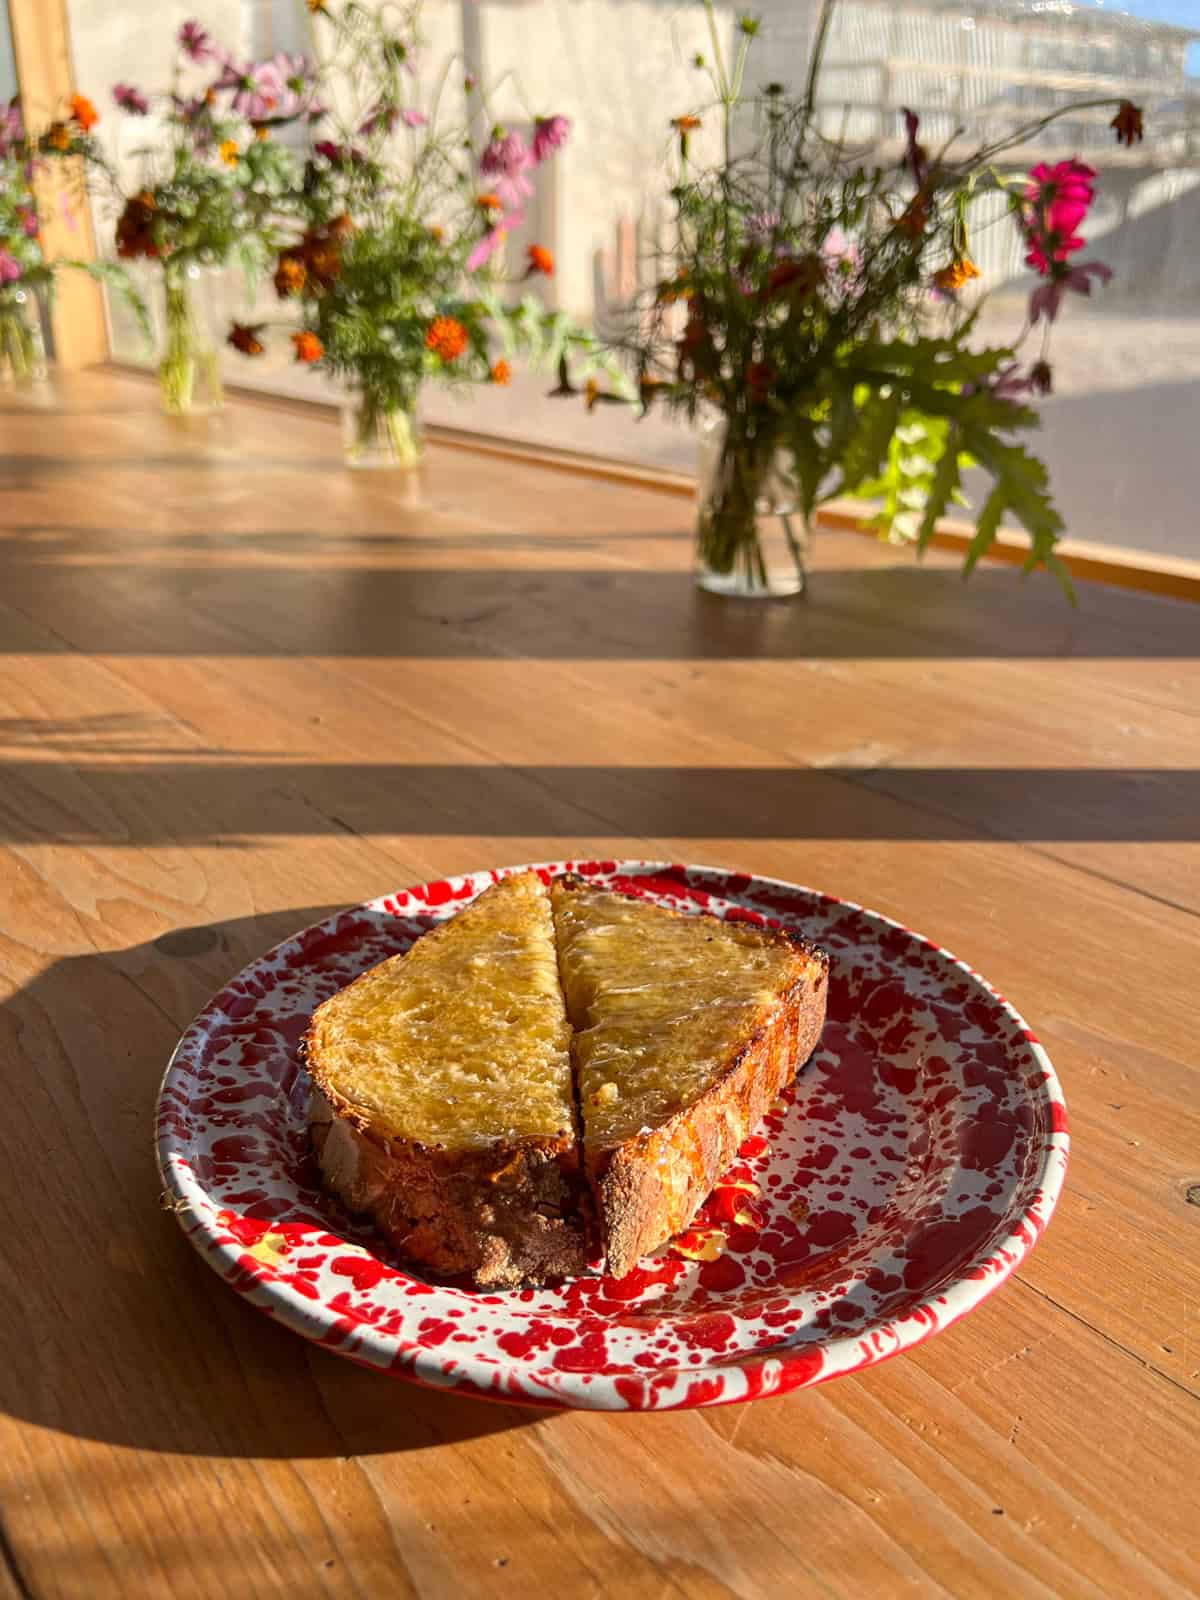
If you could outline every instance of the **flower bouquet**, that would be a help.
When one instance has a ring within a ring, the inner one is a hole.
[[[216,45],[199,22],[187,21],[179,29],[173,79],[168,93],[152,98],[127,82],[113,86],[113,98],[123,113],[134,118],[153,119],[154,135],[139,153],[143,179],[133,195],[119,195],[120,210],[115,229],[116,252],[122,260],[156,262],[161,269],[159,306],[159,376],[165,410],[179,415],[215,410],[222,404],[219,356],[206,294],[211,298],[215,272],[237,255],[250,281],[266,267],[276,249],[281,210],[296,187],[297,164],[291,152],[270,136],[278,127],[318,115],[312,76],[304,59],[281,55],[267,61],[242,63]]]
[[[343,413],[346,460],[353,466],[415,467],[420,457],[418,402],[423,382],[508,384],[516,355],[527,354],[557,363],[569,349],[588,369],[607,360],[594,340],[529,296],[513,307],[500,304],[498,264],[509,233],[520,224],[536,171],[568,137],[569,125],[562,116],[537,119],[531,144],[518,132],[496,127],[480,148],[469,125],[487,114],[482,92],[453,58],[441,65],[429,98],[422,101],[420,1],[370,11],[350,0],[313,6],[323,39],[323,67],[330,80],[329,108],[307,162],[296,203],[302,219],[299,235],[279,249],[273,278],[278,297],[299,307],[301,325],[290,332],[296,360],[339,378],[348,393]],[[249,357],[263,353],[266,324],[234,324],[228,341]],[[535,244],[528,246],[521,272],[526,280],[554,273],[552,252]],[[445,115],[445,102],[461,92],[465,115]]]
[[[817,506],[843,494],[880,502],[871,522],[886,537],[925,548],[950,503],[961,503],[960,473],[975,465],[991,478],[965,561],[969,572],[994,541],[1003,516],[1016,515],[1032,537],[1026,570],[1045,565],[1070,591],[1067,570],[1053,552],[1063,524],[1049,494],[1046,468],[1017,437],[1039,421],[1029,400],[1052,385],[1046,337],[1065,300],[1110,278],[1100,261],[1078,262],[1079,228],[1093,199],[1095,173],[1075,160],[1039,166],[1023,177],[1002,174],[999,159],[1077,103],[962,156],[923,146],[917,116],[906,112],[907,147],[897,166],[878,165],[821,132],[816,108],[822,58],[837,0],[821,5],[806,88],[795,98],[774,82],[753,96],[745,91],[747,54],[761,26],[750,17],[736,23],[732,54],[723,48],[711,0],[707,0],[713,49],[694,63],[712,84],[710,105],[673,122],[674,245],[650,294],[637,304],[620,344],[637,378],[643,412],[657,402],[704,424],[698,526],[698,582],[716,593],[755,596],[803,592],[806,534]],[[981,274],[971,260],[971,225],[978,201],[998,194],[1037,277],[1021,341],[1002,347],[976,347],[976,316],[963,294]],[[696,130],[712,117],[719,125],[723,150],[714,165],[700,165],[691,156]],[[1129,102],[1112,101],[1117,138],[1141,138],[1141,115]],[[778,557],[765,546],[764,513],[778,531]],[[1017,345],[1039,334],[1036,359],[1022,359]]]
[[[136,303],[136,297],[125,273],[110,264],[47,258],[41,240],[35,180],[45,176],[51,162],[58,163],[62,181],[56,196],[64,208],[84,198],[75,158],[87,163],[98,159],[91,132],[97,118],[94,106],[82,96],[75,95],[66,114],[40,134],[27,131],[18,99],[0,108],[0,372],[20,384],[45,376],[46,366],[41,317],[42,307],[51,305],[56,274],[62,267],[76,268],[115,285]]]

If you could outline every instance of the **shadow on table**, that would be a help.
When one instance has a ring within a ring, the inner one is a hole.
[[[533,532],[519,536],[530,564],[499,567],[482,540],[467,543],[455,566],[403,564],[432,550],[454,551],[454,538],[395,535],[388,565],[377,534],[367,564],[347,559],[345,536],[268,540],[271,552],[252,555],[265,536],[235,534],[176,551],[168,534],[155,538],[149,552],[117,542],[108,547],[27,537],[0,541],[0,581],[20,602],[20,615],[2,619],[0,653],[60,651],[64,641],[88,654],[164,657],[494,659],[625,661],[811,660],[846,661],[1196,660],[1200,650],[1194,607],[1085,584],[1075,610],[1045,575],[1024,581],[1013,571],[988,567],[965,584],[957,571],[906,563],[879,567],[817,568],[810,603],[734,602],[696,591],[686,571],[585,564],[582,550],[576,567],[537,564],[556,541]]]
[[[1176,767],[1117,768],[871,765],[799,766],[784,746],[778,765],[730,766],[424,763],[266,759],[254,751],[172,748],[161,743],[161,722],[133,719],[0,719],[0,752],[10,752],[4,780],[13,802],[0,809],[0,843],[141,846],[193,844],[238,848],[244,841],[302,836],[521,838],[623,837],[629,839],[848,839],[910,841],[989,839],[1051,843],[1184,843],[1200,839],[1200,769]],[[66,759],[53,764],[38,756],[48,748]],[[803,737],[781,731],[799,749]]]
[[[182,929],[121,950],[62,958],[0,1005],[0,1079],[8,1107],[0,1197],[5,1217],[3,1264],[6,1346],[0,1365],[0,1408],[16,1418],[73,1435],[154,1451],[237,1457],[321,1457],[415,1450],[534,1423],[547,1415],[535,1409],[473,1400],[390,1379],[328,1354],[262,1315],[230,1291],[193,1251],[161,1202],[153,1149],[154,1110],[159,1080],[182,1027],[212,992],[257,954],[337,907],[302,907],[276,914]]]

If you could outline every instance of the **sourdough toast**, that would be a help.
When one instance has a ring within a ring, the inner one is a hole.
[[[503,879],[449,921],[421,937],[408,952],[378,964],[316,1010],[305,1040],[307,1064],[317,1087],[310,1114],[311,1135],[326,1184],[352,1209],[368,1213],[401,1254],[442,1274],[470,1273],[481,1286],[505,1286],[580,1271],[587,1259],[579,1207],[581,1184],[567,1024],[559,978],[548,892],[532,871]]]
[[[667,910],[651,902],[597,888],[576,877],[554,882],[552,900],[560,970],[573,1037],[572,1049],[583,1128],[584,1162],[594,1191],[609,1273],[621,1277],[647,1252],[687,1226],[745,1139],[814,1049],[824,1022],[829,958],[800,937],[753,924]]]

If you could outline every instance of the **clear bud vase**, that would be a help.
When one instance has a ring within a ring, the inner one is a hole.
[[[0,293],[0,376],[5,382],[26,385],[45,379],[48,371],[45,349],[40,307],[36,296],[25,288],[9,287]]]
[[[213,330],[215,315],[215,274],[194,263],[182,264],[168,262],[163,269],[156,331],[159,360],[157,369],[163,408],[170,415],[184,417],[209,415],[222,409],[224,401],[220,356]]]
[[[754,437],[739,419],[736,429],[729,428],[724,417],[714,414],[701,423],[697,518],[696,583],[706,591],[728,597],[755,599],[790,598],[805,594],[808,530],[790,454],[771,438]]]
[[[390,403],[366,390],[355,388],[347,393],[341,409],[344,458],[347,466],[357,469],[393,469],[412,472],[419,466],[422,457],[423,441],[415,398],[407,404]]]

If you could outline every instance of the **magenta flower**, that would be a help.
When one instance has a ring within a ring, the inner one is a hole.
[[[532,194],[533,190],[527,174],[533,164],[532,158],[523,138],[519,132],[504,133],[497,129],[481,155],[480,170],[482,174],[492,180],[496,191],[508,207],[515,207],[521,198]]]
[[[1068,256],[1084,247],[1085,240],[1075,232],[1085,218],[1094,198],[1095,171],[1075,159],[1049,166],[1043,162],[1034,168],[1023,196],[1023,215],[1027,246],[1026,263],[1044,277],[1050,275],[1055,263],[1065,262]]]
[[[486,263],[495,252],[502,245],[509,229],[522,225],[525,215],[521,212],[512,212],[506,216],[494,227],[487,232],[475,246],[466,261],[466,271],[473,272]]]
[[[5,285],[15,282],[22,277],[22,269],[19,263],[7,250],[0,249],[0,285]]]
[[[112,90],[113,98],[118,107],[132,115],[145,116],[149,110],[149,100],[133,86],[125,83],[117,83]]]
[[[214,54],[210,35],[199,21],[193,19],[184,22],[180,28],[177,37],[179,46],[191,60],[198,62],[208,59]]]
[[[342,146],[331,140],[323,140],[317,142],[313,147],[314,154],[333,164],[339,164],[344,158],[345,153]]]
[[[17,216],[23,233],[28,237],[36,237],[39,230],[38,218],[34,210],[20,206],[17,210]]]
[[[1043,317],[1051,323],[1056,319],[1065,293],[1073,292],[1090,297],[1092,278],[1106,285],[1113,276],[1112,270],[1102,262],[1093,261],[1070,267],[1058,263],[1053,277],[1033,290],[1029,305],[1030,322],[1035,325]]]
[[[415,109],[403,109],[400,114],[402,121],[410,128],[414,129],[427,125],[428,119],[425,114]]]
[[[545,118],[536,118],[532,144],[532,158],[535,165],[539,165],[565,144],[569,136],[571,124],[569,119],[561,115],[555,115]]]

